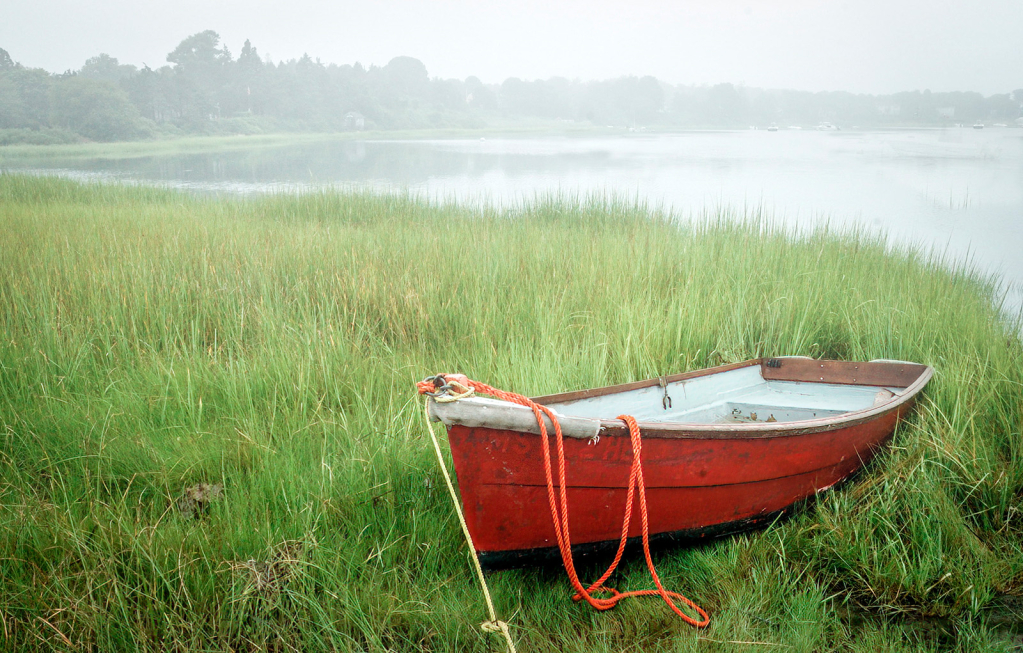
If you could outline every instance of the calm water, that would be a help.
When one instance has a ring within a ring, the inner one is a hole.
[[[692,215],[716,207],[761,208],[777,219],[804,226],[827,220],[834,224],[857,224],[886,231],[897,241],[946,252],[958,259],[968,257],[983,270],[1001,273],[1011,284],[1023,283],[1023,129],[1003,128],[879,132],[790,130],[777,131],[694,132],[680,134],[388,141],[338,141],[227,153],[79,162],[62,174],[160,182],[187,189],[244,194],[286,189],[307,189],[326,184],[355,184],[381,189],[410,189],[433,196],[513,203],[550,190],[577,193],[618,191]],[[1017,287],[1009,302],[1017,309],[1023,297]]]

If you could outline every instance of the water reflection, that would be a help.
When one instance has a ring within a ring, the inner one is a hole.
[[[1023,277],[1023,129],[959,129],[881,132],[796,130],[600,136],[347,141],[327,138],[320,142],[210,154],[181,155],[115,160],[76,161],[64,174],[158,182],[199,191],[246,193],[316,188],[326,184],[352,184],[382,189],[409,189],[433,196],[516,202],[550,191],[579,193],[617,191],[694,215],[719,206],[759,208],[787,223],[805,226],[825,221],[884,229],[897,240],[971,259],[984,270],[1001,272],[1014,283]],[[1011,303],[1021,305],[1019,293]]]

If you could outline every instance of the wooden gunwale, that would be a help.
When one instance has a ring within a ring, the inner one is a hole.
[[[659,382],[659,378],[655,378],[628,383],[554,394],[530,398],[535,402],[544,405],[551,403],[563,403],[657,386]],[[761,359],[752,359],[746,361],[665,376],[667,384],[752,366],[760,364]]]
[[[779,437],[811,433],[855,426],[873,420],[882,415],[912,403],[917,395],[933,376],[933,368],[917,364],[887,363],[875,363],[872,365],[912,365],[920,370],[915,380],[886,402],[868,408],[839,415],[795,422],[720,424],[693,424],[673,422],[638,422],[645,437],[678,438],[729,438],[733,439]],[[629,434],[624,420],[601,420],[601,435],[620,436]],[[750,365],[765,362],[770,359],[747,361]],[[818,364],[822,361],[805,359],[808,364]],[[770,380],[790,380],[779,375]],[[710,368],[716,371],[728,371],[721,368]],[[825,363],[835,363],[838,361],[825,361]]]
[[[644,437],[684,439],[746,439],[780,437],[807,434],[855,426],[868,422],[913,402],[916,395],[932,376],[928,374],[889,401],[874,407],[833,416],[795,422],[720,424],[695,424],[664,422],[638,422]],[[615,437],[628,435],[628,430],[624,420],[609,420],[601,419],[600,437],[608,436]]]
[[[764,376],[770,380],[789,381],[809,381],[849,385],[850,381],[834,380],[850,369],[868,365],[876,374],[857,384],[902,387],[905,381],[916,378],[889,400],[871,407],[838,415],[794,422],[706,424],[680,422],[638,421],[645,437],[676,439],[745,439],[781,437],[833,430],[858,425],[908,405],[933,376],[933,367],[913,363],[891,362],[862,363],[790,358],[762,358],[668,376],[665,381],[672,383],[761,364],[763,370],[772,370]],[[658,385],[658,378],[600,388],[536,397],[533,401],[546,405],[562,403],[634,390]],[[615,437],[628,436],[628,431],[624,421],[615,419],[593,419],[596,435]],[[792,373],[778,372],[776,368],[767,367],[767,361],[780,360],[796,370]],[[526,432],[539,433],[538,427],[534,426]],[[818,378],[808,379],[810,368]],[[822,368],[826,371],[822,381],[818,371]],[[884,374],[886,367],[890,373]],[[473,402],[471,398],[463,402]]]

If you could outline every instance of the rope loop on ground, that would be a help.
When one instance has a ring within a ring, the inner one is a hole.
[[[440,402],[440,396],[449,401],[455,401],[475,393],[484,394],[530,408],[536,418],[540,431],[549,506],[556,538],[566,572],[575,591],[572,598],[576,601],[583,600],[599,611],[610,609],[628,597],[659,595],[673,612],[694,628],[703,628],[709,624],[709,616],[701,607],[680,593],[665,590],[656,571],[650,552],[648,514],[641,459],[642,443],[640,428],[635,418],[629,415],[617,416],[628,426],[633,452],[620,542],[614,560],[598,580],[586,587],[582,584],[575,570],[570,538],[565,456],[562,430],[554,411],[521,395],[500,390],[458,374],[438,374],[417,384],[418,391]],[[626,547],[635,496],[639,499],[643,551],[647,566],[656,589],[620,592],[603,584],[617,567]],[[491,613],[491,623],[502,624],[497,622],[475,550],[450,479],[448,484],[468,542],[473,554]],[[548,431],[543,418],[545,414],[554,425],[559,493],[555,492]],[[699,614],[699,618],[692,617],[679,608],[675,600]],[[440,450],[431,426],[430,430],[440,460]],[[505,623],[502,630],[511,644]],[[608,598],[596,597],[600,593],[610,593]],[[447,477],[446,467],[441,459],[441,465]]]

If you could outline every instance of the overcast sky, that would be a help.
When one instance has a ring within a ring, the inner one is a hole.
[[[625,75],[653,75],[669,83],[697,84],[732,83],[759,87],[884,93],[927,88],[934,91],[969,90],[991,95],[1023,87],[1023,0],[859,0],[848,2],[813,0],[631,0],[499,0],[383,0],[317,2],[310,0],[104,0],[0,0],[0,46],[22,64],[57,72],[79,68],[86,59],[104,51],[126,64],[164,66],[166,55],[186,36],[207,29],[216,30],[236,57],[245,39],[276,61],[308,54],[325,62],[382,65],[397,55],[415,56],[426,65],[431,76],[463,78],[473,74],[488,82],[502,82],[506,77],[603,79]]]

